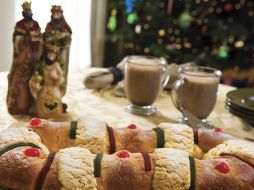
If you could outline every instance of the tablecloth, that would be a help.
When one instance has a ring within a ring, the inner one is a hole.
[[[174,106],[171,100],[170,93],[169,91],[163,91],[156,100],[155,105],[159,111],[155,114],[157,115],[147,117],[143,116],[133,115],[123,110],[128,103],[128,99],[113,96],[112,89],[114,87],[109,87],[99,90],[90,90],[85,88],[82,81],[85,76],[91,69],[87,69],[82,71],[69,71],[67,93],[63,99],[64,102],[68,104],[68,113],[61,118],[53,119],[51,120],[69,121],[75,119],[80,120],[88,118],[100,119],[101,120],[106,121],[111,125],[115,127],[124,127],[131,123],[135,123],[141,128],[147,129],[152,128],[163,122],[171,122],[176,123],[178,119],[182,115]],[[214,109],[208,118],[214,125],[221,128],[226,132],[242,138],[250,138],[254,139],[254,129],[242,120],[234,116],[226,110],[224,105],[227,92],[232,90],[235,88],[225,85],[219,85],[217,101]],[[27,121],[31,118],[28,116],[16,116],[14,117],[8,114],[6,106],[7,82],[7,72],[2,72],[0,75],[0,130],[5,129],[15,122],[20,121]]]

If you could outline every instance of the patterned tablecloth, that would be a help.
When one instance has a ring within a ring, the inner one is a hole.
[[[124,109],[128,102],[126,98],[120,98],[112,95],[112,86],[102,90],[89,90],[85,88],[82,82],[83,79],[88,70],[80,72],[70,72],[68,80],[68,86],[67,93],[63,100],[68,104],[68,113],[61,118],[53,119],[51,120],[69,120],[76,119],[81,120],[85,118],[94,118],[106,121],[110,124],[116,127],[123,127],[130,123],[136,123],[139,127],[147,129],[153,127],[162,122],[177,122],[177,118],[181,117],[181,113],[173,106],[169,92],[163,91],[156,101],[155,106],[159,109],[156,115],[148,117],[142,117],[125,112]],[[225,97],[226,93],[235,88],[223,85],[220,85],[219,88],[217,102],[214,110],[208,118],[211,122],[225,131],[241,138],[250,138],[254,139],[254,129],[249,126],[245,122],[229,113],[224,107]],[[7,72],[2,72],[0,75],[0,130],[6,128],[16,121],[27,121],[31,118],[28,116],[16,116],[14,117],[8,114],[6,107],[7,81]]]

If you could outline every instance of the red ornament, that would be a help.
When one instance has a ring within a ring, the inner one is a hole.
[[[39,157],[40,155],[40,151],[38,149],[34,148],[29,148],[25,150],[24,153],[26,156],[31,157]]]
[[[138,127],[134,124],[131,124],[127,126],[129,127],[127,128],[132,129],[136,129]]]
[[[40,124],[41,122],[42,121],[38,118],[32,118],[30,121],[30,125],[35,126]]]
[[[125,158],[130,157],[129,152],[128,152],[124,150],[119,152],[118,151],[117,156],[120,158]]]
[[[214,128],[214,131],[219,133],[223,131],[222,130],[221,128]]]
[[[216,164],[215,169],[216,169],[220,172],[226,174],[229,172],[229,168],[227,164],[223,162],[220,162]]]
[[[233,5],[230,3],[226,3],[224,6],[224,11],[229,12],[231,12],[233,9]]]

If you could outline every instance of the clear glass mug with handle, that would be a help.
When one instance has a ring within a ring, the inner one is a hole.
[[[183,112],[183,109],[185,109],[201,120],[207,122],[207,118],[213,110],[216,103],[218,86],[220,81],[221,71],[213,68],[208,67],[194,66],[188,66],[184,67],[180,67],[178,70],[179,76],[180,78],[174,82],[172,86],[171,95],[173,103],[177,109]],[[184,116],[178,121],[184,123],[188,122],[188,117]]]
[[[132,113],[137,114],[149,116],[155,113],[156,109],[153,104],[161,91],[167,84],[169,78],[167,66],[168,66],[167,61],[163,58],[158,58],[150,56],[128,56],[126,60],[125,69],[125,79],[124,77],[125,89],[126,95],[130,103],[127,106],[125,110]]]

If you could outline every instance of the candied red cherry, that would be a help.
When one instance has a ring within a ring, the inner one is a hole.
[[[220,133],[218,132],[222,132],[222,129],[220,128],[214,128],[214,131]]]
[[[132,129],[136,129],[138,127],[134,124],[131,124],[127,126],[129,127],[127,128]]]
[[[25,150],[24,153],[26,156],[31,157],[39,157],[40,155],[40,151],[38,149],[34,148],[29,148]]]
[[[32,118],[30,121],[30,125],[32,126],[36,126],[40,124],[41,122],[42,121],[38,118]]]
[[[227,164],[224,162],[218,162],[215,167],[215,169],[216,169],[220,172],[226,174],[229,172],[229,168]]]
[[[119,152],[118,151],[117,156],[120,158],[125,158],[130,157],[129,152],[128,152],[124,150]]]

